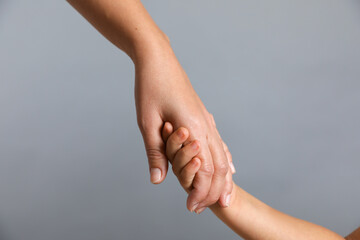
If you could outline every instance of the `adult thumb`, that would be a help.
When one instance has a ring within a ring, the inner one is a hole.
[[[167,172],[168,168],[168,162],[167,158],[165,154],[165,145],[163,139],[162,141],[161,132],[163,125],[162,121],[157,124],[151,124],[150,126],[146,123],[147,127],[140,127],[143,138],[147,156],[148,158],[150,177],[150,181],[154,184],[158,184],[162,182],[166,177]]]

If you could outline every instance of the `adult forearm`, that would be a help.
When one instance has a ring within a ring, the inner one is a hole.
[[[315,224],[289,216],[270,207],[243,190],[234,184],[235,188],[230,207],[224,209],[214,206],[211,209],[220,219],[238,234],[246,239],[267,240],[279,240],[304,239],[308,240],[312,239],[320,240],[324,239],[329,240],[343,240],[343,238],[337,234],[327,229]]]
[[[199,140],[202,147],[198,155],[202,162],[201,166],[196,176],[197,186],[190,193],[188,199],[188,209],[195,209],[199,212],[218,201],[224,208],[227,204],[226,200],[231,191],[231,173],[221,139],[212,123],[210,115],[194,90],[185,72],[177,60],[171,48],[168,38],[158,27],[147,12],[139,0],[67,0],[75,8],[101,33],[114,44],[128,54],[135,64],[135,99],[138,124],[143,137],[149,163],[150,179],[155,184],[161,183],[165,179],[168,167],[168,162],[164,152],[164,143],[161,137],[160,131],[165,121],[169,121],[177,128],[181,126],[187,127],[191,133],[190,140]]]
[[[66,0],[81,14],[104,36],[115,45],[126,53],[136,63],[151,54],[158,49],[166,49],[171,52],[171,49],[166,35],[160,30],[139,0]]]

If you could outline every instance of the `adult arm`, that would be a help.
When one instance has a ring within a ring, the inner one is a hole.
[[[232,191],[231,177],[231,173],[221,141],[212,124],[210,115],[192,87],[186,74],[177,60],[167,37],[157,26],[139,0],[67,0],[71,5],[80,13],[102,34],[115,45],[126,53],[133,60],[135,67],[135,96],[138,124],[143,137],[149,164],[152,183],[160,183],[166,178],[168,162],[164,152],[164,143],[161,138],[160,132],[166,120],[171,122],[175,128],[183,126],[189,129],[191,133],[189,141],[198,139],[203,147],[198,156],[201,161],[201,167],[194,180],[194,188],[189,195],[187,203],[189,210],[202,209],[213,204],[219,200],[221,206],[226,207],[226,198]]]

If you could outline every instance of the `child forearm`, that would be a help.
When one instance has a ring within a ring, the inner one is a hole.
[[[303,239],[306,240],[314,239],[319,240],[345,240],[341,236],[321,226],[299,219],[289,216],[270,207],[257,199],[236,185],[235,183],[230,206],[227,208],[221,208],[216,205],[212,206],[211,209],[221,220],[239,235],[246,239],[263,240],[263,239],[270,240],[274,239],[279,240]]]

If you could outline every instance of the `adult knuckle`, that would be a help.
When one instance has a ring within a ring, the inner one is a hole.
[[[214,167],[210,165],[204,165],[203,169],[202,170],[205,176],[210,177],[214,174]]]
[[[198,131],[202,129],[203,125],[203,120],[202,120],[198,118],[194,118],[190,121],[189,125],[194,132],[194,130]]]
[[[225,176],[228,172],[229,168],[227,164],[223,163],[220,164],[216,167],[214,175],[215,174],[217,174],[221,176]]]
[[[146,152],[149,159],[150,160],[154,159],[158,159],[162,157],[163,155],[164,154],[160,151],[158,150],[160,149],[150,148],[146,148]]]
[[[138,117],[137,119],[137,123],[139,128],[142,133],[144,133],[148,132],[151,128],[151,121],[150,121],[147,119],[143,117]]]

